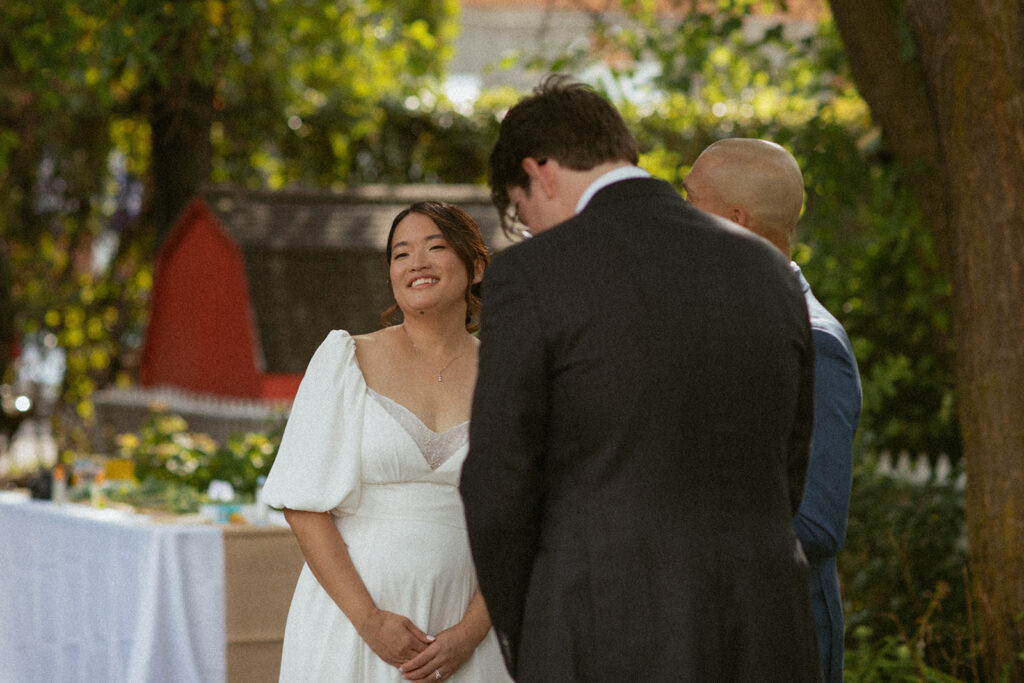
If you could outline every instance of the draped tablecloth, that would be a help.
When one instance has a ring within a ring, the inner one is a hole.
[[[4,494],[0,496],[0,680],[4,683],[107,682],[144,683],[215,683],[225,680],[225,579],[222,531],[214,526],[155,524],[146,517],[116,510],[101,510],[75,505],[56,506],[48,502],[27,501]]]

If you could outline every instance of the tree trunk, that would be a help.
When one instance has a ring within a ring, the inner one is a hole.
[[[831,0],[832,11],[847,48],[852,73],[877,122],[882,126],[898,161],[911,171],[911,183],[921,209],[933,230],[952,283],[959,418],[968,473],[966,508],[973,584],[988,680],[1024,681],[1024,663],[1017,656],[1024,651],[1024,5],[1018,0],[904,0],[905,15],[900,17],[899,0]],[[900,22],[909,29],[912,44],[901,44]]]
[[[157,231],[157,245],[161,243],[186,205],[195,195],[202,184],[210,179],[212,150],[210,140],[210,131],[213,120],[213,88],[201,85],[191,80],[182,79],[151,96],[147,117],[151,128],[152,154],[148,209],[148,217]]]

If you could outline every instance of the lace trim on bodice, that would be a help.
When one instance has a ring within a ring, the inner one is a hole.
[[[368,394],[401,425],[417,445],[426,461],[432,470],[436,470],[461,448],[467,444],[469,436],[468,421],[453,426],[443,432],[436,432],[430,429],[410,410],[398,402],[367,387]]]

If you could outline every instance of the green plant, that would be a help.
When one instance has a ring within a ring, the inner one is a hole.
[[[187,422],[179,416],[163,412],[152,412],[137,433],[122,434],[118,437],[119,453],[134,462],[136,477],[143,482],[154,480],[182,485],[204,493],[213,479],[230,482],[238,494],[250,494],[254,492],[259,476],[268,474],[276,454],[284,424],[283,419],[266,433],[253,432],[231,436],[222,443],[218,443],[207,434],[189,432]]]
[[[877,458],[863,457],[855,465],[847,541],[838,559],[843,592],[847,631],[847,680],[919,680],[940,681],[978,678],[979,653],[975,649],[976,635],[971,611],[964,523],[963,489],[956,483],[956,471],[949,480],[916,483],[879,472]]]
[[[103,488],[103,495],[109,502],[125,504],[147,510],[157,510],[174,514],[193,514],[199,511],[203,498],[203,494],[191,486],[178,482],[149,478],[142,482],[121,480],[106,483]],[[86,502],[91,498],[90,486],[81,486],[72,489],[67,493],[70,501]]]
[[[856,629],[853,635],[856,644],[854,648],[846,651],[844,678],[845,683],[885,681],[915,683],[925,681],[937,683],[947,683],[962,680],[923,664],[918,656],[903,637],[890,635],[877,639],[870,627],[862,626]]]

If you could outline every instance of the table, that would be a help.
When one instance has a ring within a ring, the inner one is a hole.
[[[295,537],[287,526],[272,526],[231,525],[223,527],[225,575],[225,603],[227,675],[229,683],[277,683],[279,673],[285,623],[293,592],[304,561]]]
[[[290,598],[303,561],[289,529],[281,527],[222,526],[182,523],[155,523],[151,518],[123,511],[27,500],[0,493],[0,682],[20,683],[78,681],[171,682],[276,681],[285,619]]]

